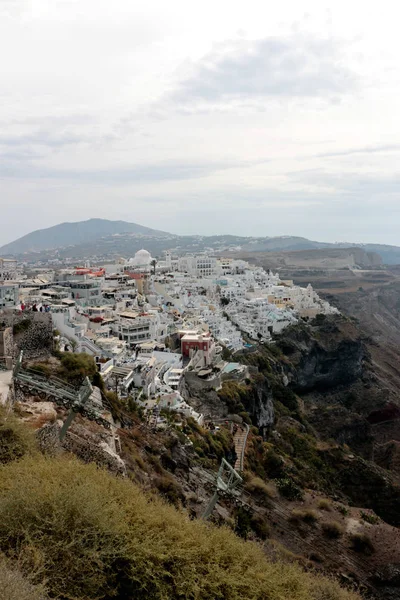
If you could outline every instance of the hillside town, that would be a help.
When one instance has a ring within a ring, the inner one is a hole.
[[[293,281],[281,280],[278,274],[238,259],[209,256],[204,254],[174,257],[167,251],[162,260],[156,260],[143,248],[130,259],[119,259],[116,263],[92,267],[88,261],[84,266],[46,270],[19,265],[16,260],[0,259],[0,307],[18,315],[30,312],[49,313],[58,346],[61,350],[87,354],[93,356],[104,381],[122,397],[132,396],[159,425],[162,420],[158,415],[162,407],[175,410],[201,423],[204,416],[196,412],[181,395],[181,383],[184,372],[193,371],[197,377],[210,382],[218,389],[224,379],[245,369],[235,357],[238,352],[251,352],[260,344],[274,344],[274,336],[298,321],[312,319],[320,314],[329,315],[339,311],[320,298],[310,284],[305,288],[294,285]]]

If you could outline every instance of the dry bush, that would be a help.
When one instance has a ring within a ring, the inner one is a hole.
[[[36,417],[34,421],[31,421],[32,428],[36,430],[39,429],[48,423],[53,424],[57,421],[57,417],[52,414],[41,414]]]
[[[369,555],[373,554],[375,550],[374,546],[371,539],[367,534],[359,533],[355,533],[350,536],[351,545],[353,549],[357,552]]]
[[[34,432],[18,420],[13,413],[7,414],[6,410],[2,408],[0,410],[0,463],[4,464],[21,458],[27,455],[31,455],[37,452],[36,442]]]
[[[251,518],[250,523],[251,528],[254,532],[260,539],[264,540],[270,537],[271,533],[271,529],[265,518],[260,517],[259,515],[256,515]]]
[[[249,493],[257,495],[265,499],[272,499],[277,497],[276,491],[273,485],[265,482],[259,477],[251,477],[245,484],[245,488]]]
[[[154,483],[159,493],[163,496],[170,502],[176,506],[179,506],[179,502],[183,500],[183,496],[182,491],[180,487],[174,478],[168,475],[159,475],[154,478]]]
[[[320,499],[317,504],[317,507],[321,510],[323,510],[329,512],[332,510],[332,506],[330,501],[326,499]]]
[[[2,600],[47,600],[47,596],[42,586],[34,586],[18,571],[7,565],[5,561],[0,559],[0,595]]]
[[[293,509],[289,518],[290,522],[298,523],[302,521],[309,524],[312,524],[318,521],[318,515],[315,511],[310,509],[304,510]]]
[[[342,536],[344,532],[342,525],[338,522],[334,521],[330,521],[328,522],[322,523],[321,527],[323,532],[325,536],[332,539],[336,539]]]
[[[315,600],[354,600],[355,594],[352,592],[341,589],[336,581],[332,579],[322,578],[316,578],[314,589],[313,591]]]
[[[95,600],[114,597],[129,600],[148,598],[155,600],[191,599],[214,600],[266,600],[356,600],[358,596],[342,590],[338,585],[303,572],[299,566],[269,561],[259,546],[238,539],[228,528],[218,528],[199,521],[190,521],[188,516],[154,497],[150,499],[134,484],[126,480],[116,478],[92,464],[83,464],[72,458],[51,458],[37,457],[15,461],[0,468],[0,549],[10,558],[17,559],[24,570],[36,573],[35,583],[46,581],[50,596],[65,600]]]

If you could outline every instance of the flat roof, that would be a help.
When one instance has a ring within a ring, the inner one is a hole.
[[[136,318],[138,317],[140,313],[139,312],[129,311],[124,311],[122,312],[117,312],[118,316],[125,318],[132,318],[130,319]]]
[[[201,342],[202,341],[209,341],[212,339],[208,336],[205,336],[201,334],[197,334],[193,335],[184,335],[181,339],[181,341],[200,341],[200,338],[202,338]]]

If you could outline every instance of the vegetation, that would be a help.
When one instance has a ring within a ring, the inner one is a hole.
[[[328,511],[328,512],[332,510],[332,506],[330,501],[327,499],[326,499],[323,498],[318,501],[317,506],[320,510]]]
[[[95,362],[92,356],[84,353],[63,352],[55,351],[54,355],[59,360],[52,359],[52,361],[39,361],[29,366],[31,369],[46,377],[57,377],[72,385],[79,387],[87,376],[96,386],[101,387],[98,381],[102,379],[99,373]]]
[[[342,525],[339,522],[335,521],[330,521],[322,523],[321,527],[323,532],[325,536],[332,539],[336,539],[342,536],[344,532]]]
[[[378,517],[375,515],[368,513],[364,512],[366,511],[361,511],[360,513],[360,517],[366,522],[372,525],[378,524],[380,521],[379,517]]]
[[[325,455],[318,450],[316,438],[308,433],[303,433],[294,428],[289,428],[282,431],[282,438],[286,444],[285,448],[290,455],[296,468],[298,482],[303,486],[312,487],[330,492],[334,478],[334,469],[327,461]],[[287,444],[291,445],[288,448]]]
[[[166,475],[160,475],[154,479],[156,487],[161,495],[172,504],[179,507],[179,504],[183,499],[182,491],[176,481],[172,476]]]
[[[343,516],[347,516],[349,513],[349,512],[348,508],[343,505],[339,504],[341,505],[337,505],[337,509]]]
[[[183,430],[193,444],[194,449],[200,458],[207,464],[218,463],[224,458],[233,465],[236,455],[234,449],[233,437],[229,429],[225,427],[221,427],[221,429],[213,432],[206,430],[199,425],[191,418],[189,418],[186,425]]]
[[[84,353],[79,353],[77,354],[69,352],[64,352],[59,354],[61,364],[56,375],[72,384],[79,386],[87,376],[92,379],[97,372],[97,368],[93,357]]]
[[[255,534],[262,540],[269,538],[271,534],[271,529],[266,520],[260,516],[254,515],[251,519],[250,525]]]
[[[18,322],[13,325],[13,335],[17,335],[23,333],[28,330],[31,324],[31,323],[30,319],[24,319],[19,322]]]
[[[84,465],[74,459],[25,458],[0,468],[0,549],[10,559],[17,561],[24,573],[32,572],[34,583],[46,582],[50,596],[63,600],[96,600],[112,598],[130,600],[146,597],[156,600],[180,599],[261,600],[356,600],[357,595],[340,589],[339,584],[303,572],[298,565],[268,561],[262,549],[248,542],[241,541],[230,531],[190,520],[185,514],[155,498],[149,499],[130,481],[118,479],[90,464]]]
[[[306,522],[304,523],[312,524],[318,521],[318,515],[315,511],[310,509],[308,510],[301,510],[295,509],[291,511],[290,521],[297,523],[301,521]]]
[[[3,464],[19,459],[27,455],[32,455],[37,451],[34,432],[30,430],[11,413],[7,414],[6,409],[0,409],[0,463]]]
[[[274,400],[281,403],[285,407],[295,416],[299,414],[299,406],[296,394],[288,387],[275,383],[272,388]]]
[[[371,555],[375,550],[372,542],[370,538],[367,534],[359,533],[355,533],[350,536],[351,545],[353,549],[357,552],[362,553],[367,555]]]
[[[222,402],[224,402],[228,408],[229,412],[238,414],[244,411],[247,403],[246,401],[252,393],[252,386],[234,381],[223,382],[221,390],[219,390],[218,394]]]
[[[264,502],[276,497],[276,491],[272,484],[268,484],[261,479],[262,478],[250,476],[245,484],[245,488],[248,492],[257,496]]]
[[[281,456],[279,456],[272,448],[267,454],[264,465],[267,473],[271,478],[282,478],[284,471],[284,462]]]
[[[276,484],[281,495],[289,500],[301,500],[303,497],[303,492],[299,486],[295,483],[293,479],[287,477],[285,478],[276,480]]]
[[[0,560],[0,587],[2,600],[46,600],[47,598],[43,586],[34,586],[17,570],[8,566],[5,560]]]

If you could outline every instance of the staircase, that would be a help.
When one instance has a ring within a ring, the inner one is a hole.
[[[234,436],[234,440],[235,450],[237,457],[234,467],[237,472],[243,471],[244,465],[244,459],[247,440],[248,435],[249,431],[249,426],[246,424],[239,426]]]

